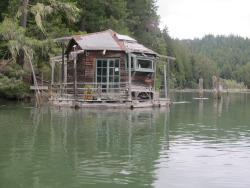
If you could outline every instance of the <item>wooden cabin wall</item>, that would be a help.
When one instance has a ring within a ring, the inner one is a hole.
[[[120,58],[120,82],[126,82],[127,80],[127,73],[125,70],[125,59],[126,53],[122,52],[116,52],[118,51],[113,52],[107,51],[104,56],[102,51],[85,51],[84,54],[80,54],[78,55],[77,66],[77,83],[92,82],[90,83],[95,82],[96,72],[96,59],[101,58]],[[68,62],[67,78],[69,83],[73,83],[74,81],[74,61],[72,60]],[[121,86],[125,88],[125,85]]]
[[[85,77],[84,81],[87,82],[95,82],[96,72],[96,59],[101,58],[120,58],[120,82],[125,82],[126,80],[125,63],[125,57],[124,59],[125,53],[121,52],[106,52],[104,56],[103,53],[102,55],[103,51],[99,51],[97,52],[87,52],[86,56],[85,71]]]
[[[69,83],[73,83],[74,81],[74,61],[72,60],[70,61],[68,61],[67,64],[67,82]]]
[[[80,54],[78,55],[77,66],[77,82],[79,83],[83,83],[85,81],[86,67],[85,61],[86,63],[86,59],[85,52],[84,54]]]

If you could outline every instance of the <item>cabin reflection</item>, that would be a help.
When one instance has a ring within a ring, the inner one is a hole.
[[[161,151],[164,146],[164,150],[169,148],[168,144],[163,146],[159,144],[159,140],[163,138],[167,141],[168,129],[168,111],[160,109],[146,109],[124,110],[87,110],[81,109],[76,111],[71,109],[62,109],[54,108],[51,112],[51,151],[60,146],[65,151],[69,158],[74,159],[74,164],[72,167],[76,170],[77,181],[87,184],[90,184],[97,180],[108,183],[113,183],[126,184],[129,182],[137,181],[134,176],[141,176],[143,173],[145,177],[140,178],[139,185],[151,185],[154,180],[154,161],[158,159]],[[58,127],[58,117],[60,117],[60,124]],[[58,135],[58,129],[61,131]],[[60,145],[58,142],[60,139]]]

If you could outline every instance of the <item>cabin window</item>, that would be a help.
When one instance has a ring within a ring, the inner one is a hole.
[[[114,88],[119,88],[120,82],[120,59],[116,58],[111,58],[107,59],[97,59],[96,62],[96,82],[100,84],[103,92],[106,92],[108,88],[109,89]],[[119,91],[114,89],[113,92]]]
[[[132,71],[143,72],[154,72],[154,61],[152,60],[155,60],[151,57],[138,56],[132,55],[131,60],[131,69]],[[127,60],[126,67],[127,72],[128,70],[128,62]]]
[[[142,59],[137,59],[137,67],[140,69],[153,69],[153,61],[152,60]]]

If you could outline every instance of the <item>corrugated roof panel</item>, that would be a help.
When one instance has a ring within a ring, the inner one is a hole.
[[[153,51],[138,43],[134,42],[128,42],[124,41],[124,43],[125,47],[129,49],[129,50],[133,52],[148,53],[153,54],[157,54],[157,53]]]
[[[116,34],[114,35],[118,38],[117,39],[125,41],[132,41],[136,42],[136,40],[126,35]]]
[[[121,50],[120,46],[117,43],[113,38],[110,33],[106,32],[102,33],[101,33],[89,35],[85,35],[80,37],[80,40],[77,40],[77,42],[82,49],[85,50]]]

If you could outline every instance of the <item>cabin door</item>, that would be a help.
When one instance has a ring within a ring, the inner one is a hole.
[[[102,88],[102,92],[118,92],[118,89],[120,85],[120,59],[118,58],[110,58],[106,59],[106,58],[104,59],[97,59],[96,64],[96,80]]]

